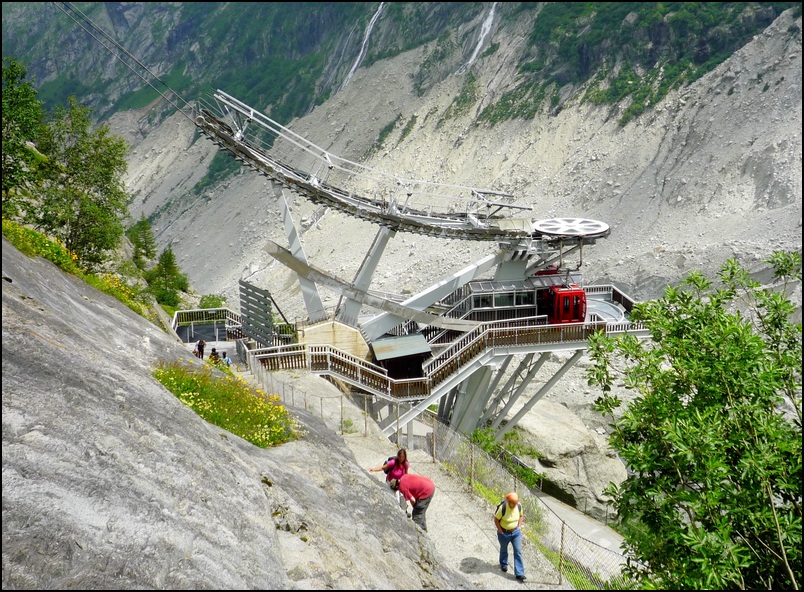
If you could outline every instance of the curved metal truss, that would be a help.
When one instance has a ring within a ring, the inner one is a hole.
[[[315,202],[394,230],[445,238],[507,242],[528,239],[591,239],[609,236],[609,225],[594,220],[562,219],[535,221],[530,218],[506,216],[501,214],[532,209],[514,204],[514,195],[472,187],[405,179],[341,158],[312,143],[239,100],[219,90],[214,93],[215,113],[210,106],[202,108],[194,121],[200,130],[216,144],[262,174]]]

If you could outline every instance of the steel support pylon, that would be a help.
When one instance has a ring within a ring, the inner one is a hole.
[[[327,314],[315,283],[297,272],[297,276],[310,322],[314,323],[326,320]],[[287,237],[290,251],[293,257],[307,265],[307,260],[297,231],[294,223],[288,202],[285,196],[284,189],[281,189],[279,199],[280,210],[285,232]]]
[[[381,227],[374,239],[351,285],[359,291],[367,292],[382,255],[389,239],[396,235],[395,231],[387,227]],[[336,314],[337,320],[348,326],[355,327],[362,305],[361,301],[341,295],[341,300]],[[341,307],[341,301],[345,298],[346,302]]]

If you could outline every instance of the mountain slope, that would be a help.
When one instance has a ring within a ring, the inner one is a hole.
[[[578,102],[565,106],[558,115],[540,114],[531,121],[515,120],[490,127],[476,122],[475,115],[494,95],[500,73],[491,62],[474,70],[483,92],[465,116],[442,119],[465,84],[465,75],[453,75],[420,98],[409,75],[427,52],[421,48],[358,70],[348,86],[307,116],[292,123],[292,129],[335,154],[357,160],[370,151],[382,129],[395,120],[416,122],[403,139],[401,124],[385,137],[383,146],[364,161],[367,165],[405,177],[489,188],[514,194],[519,204],[533,207],[533,218],[582,217],[599,219],[611,225],[612,235],[584,252],[583,269],[590,281],[615,281],[637,298],[652,297],[692,268],[712,272],[728,257],[735,256],[752,269],[761,270],[761,260],[775,248],[797,249],[801,243],[801,18],[787,13],[733,57],[690,87],[672,94],[655,109],[621,127],[606,108]],[[266,238],[285,244],[273,190],[265,180],[247,169],[196,199],[190,191],[217,150],[196,135],[191,123],[178,116],[139,137],[134,131],[136,115],[128,112],[112,121],[138,145],[131,158],[129,185],[135,196],[132,213],[153,216],[160,244],[170,243],[200,293],[223,292],[234,298],[237,279],[245,274],[273,291],[288,293],[280,302],[301,315],[294,281],[261,251]],[[373,287],[393,291],[415,290],[489,252],[489,245],[398,235],[390,242]],[[302,199],[295,199],[294,219],[319,219],[303,232],[302,240],[310,260],[347,278],[353,275],[377,228],[334,212],[322,213]],[[500,55],[506,55],[518,37],[498,38]]]
[[[159,362],[195,361],[186,348],[115,300],[41,259],[30,259],[3,239],[2,307],[3,439],[3,589],[470,589],[466,576],[446,566],[432,540],[418,534],[388,494],[357,462],[339,435],[304,410],[294,410],[306,433],[303,439],[270,449],[259,448],[207,422],[165,389],[150,373]]]

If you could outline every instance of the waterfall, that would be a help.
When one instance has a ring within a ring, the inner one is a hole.
[[[360,64],[365,55],[370,34],[384,6],[385,2],[381,2],[376,12],[373,16],[366,30],[365,34],[359,54],[356,60],[344,81],[341,87],[341,91],[347,85],[356,70]]]
[[[468,68],[475,60],[491,28],[493,21],[495,9],[498,2],[493,2],[489,13],[482,25],[479,40],[469,60],[466,64],[463,69]]]

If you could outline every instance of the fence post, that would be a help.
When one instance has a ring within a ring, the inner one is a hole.
[[[308,409],[308,404],[307,391],[304,391],[304,408],[306,412]]]
[[[432,455],[434,464],[437,462],[436,443],[437,422],[435,418],[433,418],[433,428],[432,435],[433,433],[432,443],[433,447],[432,451]]]
[[[400,419],[400,404],[398,401],[396,404],[396,441],[398,446],[401,446],[401,433],[399,421]]]
[[[367,394],[363,394],[364,402],[364,436],[367,436]]]
[[[343,402],[343,395],[341,395],[340,398],[340,419],[341,435],[345,434],[344,433],[344,423]]]
[[[562,520],[561,533],[561,539],[559,555],[559,562],[558,566],[559,576],[559,580],[558,584],[561,585],[563,581],[563,575],[562,571],[563,567],[564,542],[565,528],[565,524]]]
[[[320,416],[323,421],[323,398],[321,398],[319,399],[320,403]]]
[[[469,485],[470,493],[473,489],[474,471],[474,445],[470,443],[470,464],[469,481]]]

